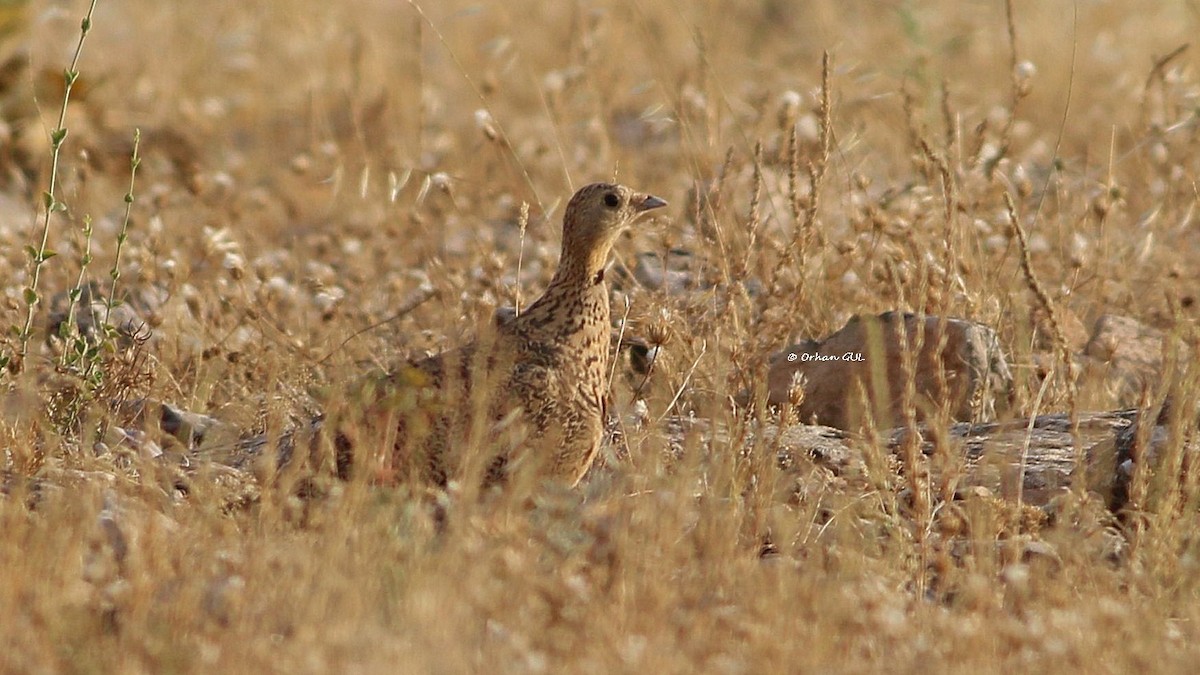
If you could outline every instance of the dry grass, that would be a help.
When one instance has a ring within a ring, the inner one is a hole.
[[[141,363],[111,358],[104,367],[123,395],[158,397],[248,428],[277,428],[309,414],[311,390],[339,388],[374,365],[459,343],[499,305],[528,304],[553,273],[561,211],[573,187],[609,177],[668,198],[671,208],[618,244],[617,263],[680,246],[695,254],[708,290],[671,295],[623,284],[613,302],[633,333],[667,340],[648,384],[618,369],[613,396],[623,406],[640,386],[651,422],[672,413],[715,419],[734,431],[724,443],[691,439],[679,461],[667,462],[660,427],[629,428],[631,452],[576,492],[523,486],[479,502],[450,498],[446,532],[437,535],[422,498],[359,481],[327,485],[321,498],[300,500],[283,483],[263,485],[259,500],[232,508],[229,483],[203,471],[185,495],[156,464],[117,452],[95,455],[87,430],[119,415],[97,401],[74,428],[45,410],[64,390],[39,339],[20,375],[7,375],[0,444],[12,491],[0,504],[0,671],[754,672],[759,671],[1191,671],[1200,655],[1200,558],[1195,481],[1153,483],[1143,511],[1122,525],[1083,495],[1064,501],[1053,523],[994,502],[905,501],[903,479],[875,469],[858,481],[832,477],[816,466],[781,476],[763,442],[744,447],[729,397],[760,382],[766,354],[800,335],[828,334],[853,314],[897,308],[962,315],[995,326],[1018,369],[1017,413],[1133,404],[1095,381],[1069,385],[1062,365],[1040,397],[1034,354],[1061,360],[1062,328],[1033,322],[1031,312],[1046,302],[1056,323],[1116,311],[1193,340],[1200,260],[1200,82],[1195,47],[1158,62],[1200,32],[1198,3],[1015,3],[1015,54],[1002,2],[729,2],[465,3],[325,2],[185,4],[102,0],[80,65],[86,89],[70,110],[52,248],[40,285],[47,298],[78,279],[75,245],[85,213],[94,220],[92,277],[105,278],[122,222],[134,125],[142,129],[138,194],[122,259],[122,289],[162,289]],[[4,326],[21,325],[38,196],[46,184],[55,95],[39,97],[42,122],[12,127],[5,161],[0,240]],[[71,54],[84,6],[36,5],[28,36],[34,70],[59,71]],[[1146,398],[1198,395],[1191,350]],[[398,319],[383,321],[423,285],[437,294]],[[42,478],[37,494],[25,493],[19,476]],[[1026,241],[1012,234],[1007,195]],[[759,557],[768,536],[778,553]]]

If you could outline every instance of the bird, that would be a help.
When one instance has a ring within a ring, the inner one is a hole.
[[[568,202],[563,215],[561,252],[557,270],[541,296],[520,313],[501,316],[476,339],[458,348],[421,359],[408,361],[374,379],[367,388],[369,401],[358,419],[382,421],[383,434],[365,442],[374,444],[398,478],[411,477],[441,485],[474,466],[481,472],[485,485],[503,481],[517,464],[532,464],[537,475],[575,487],[591,467],[601,445],[605,429],[608,375],[611,366],[610,307],[605,275],[613,243],[642,215],[668,205],[664,199],[616,183],[598,182],[581,187]],[[468,437],[480,438],[480,428],[491,434],[512,423],[523,423],[526,434],[518,450],[503,451],[474,465]],[[340,474],[366,437],[360,424],[338,430],[335,444]]]

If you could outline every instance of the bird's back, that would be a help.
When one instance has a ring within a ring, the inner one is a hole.
[[[485,482],[499,480],[517,459],[536,473],[575,484],[589,467],[602,438],[610,334],[607,294],[598,288],[597,297],[579,306],[558,306],[547,321],[534,309],[497,325],[479,339],[459,348],[410,362],[392,370],[387,379],[389,396],[397,405],[398,428],[394,456],[398,469],[442,484],[451,476],[483,470]]]

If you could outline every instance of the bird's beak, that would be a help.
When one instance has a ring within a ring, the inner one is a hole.
[[[640,194],[635,196],[633,201],[635,210],[639,213],[663,207],[667,205],[666,201],[658,197],[651,195]]]

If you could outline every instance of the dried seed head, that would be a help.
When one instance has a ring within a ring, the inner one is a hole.
[[[1013,76],[1016,89],[1016,95],[1023,98],[1029,94],[1032,87],[1032,81],[1036,74],[1037,70],[1033,63],[1026,60],[1017,64]]]
[[[1149,155],[1153,162],[1160,166],[1164,166],[1170,161],[1170,154],[1165,144],[1160,141],[1155,143],[1151,146]]]
[[[476,125],[489,141],[495,141],[500,137],[494,120],[490,112],[485,109],[477,109],[474,114]]]
[[[805,388],[806,378],[803,373],[797,371],[792,374],[787,393],[789,405],[794,409],[799,409],[805,398]]]
[[[222,263],[223,268],[229,273],[230,277],[236,281],[243,278],[245,270],[245,259],[239,254],[235,252],[227,252],[224,257]]]
[[[799,117],[803,98],[798,92],[789,90],[780,95],[777,112],[777,121],[781,129],[787,129],[793,126]]]
[[[306,153],[301,153],[294,156],[290,163],[290,167],[293,172],[299,175],[305,175],[311,170],[313,165],[312,158]]]
[[[657,347],[667,344],[670,338],[670,325],[665,316],[661,316],[652,322],[648,329],[647,336],[651,344]]]
[[[1018,164],[1014,169],[1013,174],[1013,180],[1019,197],[1023,198],[1027,198],[1032,194],[1033,188],[1031,181],[1026,170],[1023,165]]]
[[[544,90],[551,94],[559,94],[565,89],[566,81],[562,73],[558,71],[551,71],[544,76],[542,84]]]
[[[436,172],[430,178],[431,186],[436,189],[446,194],[451,194],[451,180],[448,174],[441,172]]]

